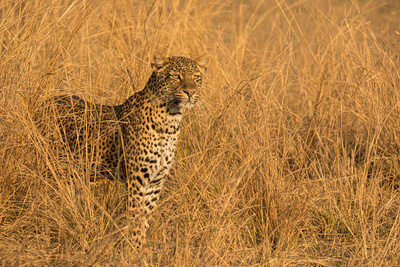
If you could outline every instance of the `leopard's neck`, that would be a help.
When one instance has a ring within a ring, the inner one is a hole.
[[[138,127],[143,128],[147,131],[155,130],[157,133],[170,134],[179,134],[179,130],[183,115],[183,109],[175,109],[168,105],[162,97],[158,97],[145,90],[136,93],[129,98],[121,105],[115,107],[118,119],[124,124],[136,125]]]

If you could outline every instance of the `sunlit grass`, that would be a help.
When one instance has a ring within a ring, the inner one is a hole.
[[[399,172],[400,125],[399,108],[400,61],[399,4],[395,1],[380,2],[374,1],[164,1],[7,1],[0,2],[0,171],[0,262],[6,266],[28,265],[121,266],[343,266],[395,266],[400,260]],[[41,104],[50,96],[73,93],[93,102],[116,105],[143,88],[151,72],[149,58],[152,51],[195,58],[203,54],[211,55],[212,61],[204,77],[201,103],[186,113],[176,159],[152,222],[145,250],[140,258],[129,244],[124,247],[121,217],[124,212],[125,185],[100,179],[90,184],[91,168],[66,156],[60,143],[39,134],[35,118]]]

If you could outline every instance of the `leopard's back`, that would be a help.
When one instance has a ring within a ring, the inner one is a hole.
[[[89,163],[97,168],[97,173],[111,179],[115,178],[121,181],[126,182],[123,154],[123,147],[120,122],[118,114],[120,106],[114,106],[95,104],[73,95],[64,95],[62,96],[57,96],[51,99],[48,106],[48,111],[52,113],[52,116],[56,118],[56,122],[62,138],[71,153],[79,160]]]

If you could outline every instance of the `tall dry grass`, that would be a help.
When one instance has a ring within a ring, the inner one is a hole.
[[[0,2],[0,171],[0,261],[3,266],[168,266],[396,266],[400,260],[400,177],[399,149],[400,145],[399,89],[400,81],[400,5],[395,1],[264,1],[174,1],[4,0]],[[149,56],[153,50],[169,55],[198,56],[207,52],[213,60],[205,76],[201,103],[186,114],[176,160],[152,223],[145,252],[138,257],[132,247],[117,245],[115,236],[119,215],[123,214],[126,190],[122,184],[102,180],[90,184],[90,166],[62,159],[57,155],[60,148],[39,134],[33,118],[38,106],[48,97],[71,92],[97,103],[118,104],[143,87],[150,75]]]

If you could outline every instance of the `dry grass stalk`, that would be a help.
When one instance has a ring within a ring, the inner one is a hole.
[[[0,262],[5,266],[29,265],[124,266],[139,265],[220,266],[395,266],[400,260],[400,220],[399,177],[400,121],[398,100],[400,84],[399,17],[397,0],[383,4],[372,1],[221,1],[113,1],[7,1],[0,2],[0,76]],[[171,55],[196,56],[205,51],[213,60],[203,83],[202,102],[186,117],[174,167],[151,226],[146,253],[138,257],[132,248],[115,246],[119,215],[124,212],[124,185],[103,180],[90,184],[91,168],[65,157],[62,144],[56,145],[38,133],[32,116],[47,97],[72,92],[96,103],[118,104],[143,86],[150,75],[149,54],[156,50]]]

